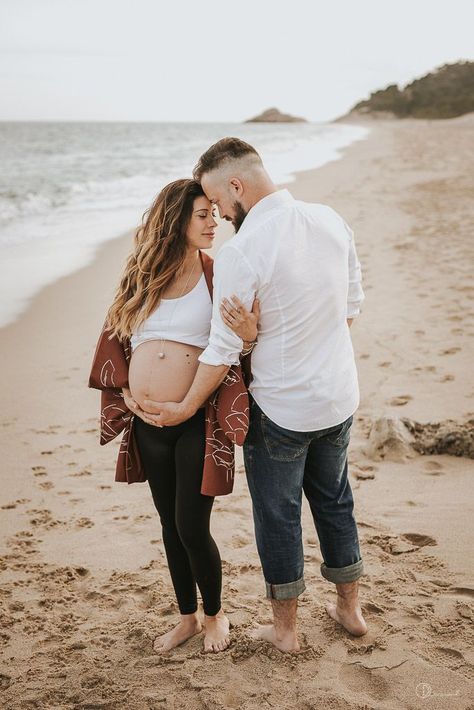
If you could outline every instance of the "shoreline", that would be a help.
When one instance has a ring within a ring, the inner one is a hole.
[[[255,620],[264,623],[269,615],[254,537],[250,500],[241,466],[238,470],[234,494],[215,500],[211,527],[223,557],[223,606],[233,625],[231,649],[212,658],[201,653],[202,638],[198,635],[164,659],[151,652],[152,639],[174,622],[177,612],[167,570],[158,520],[146,484],[120,485],[114,482],[116,443],[98,447],[99,392],[87,389],[87,378],[97,338],[130,243],[129,234],[103,244],[92,263],[44,288],[17,322],[2,329],[2,389],[5,404],[0,430],[6,476],[0,495],[3,524],[0,546],[1,604],[5,620],[0,665],[4,702],[13,710],[28,706],[78,708],[91,705],[142,710],[151,707],[261,707],[266,701],[283,708],[329,707],[333,710],[362,707],[372,710],[426,707],[426,700],[415,691],[421,682],[432,688],[431,707],[443,709],[444,693],[456,695],[456,708],[469,709],[473,667],[471,630],[474,563],[468,553],[472,543],[472,505],[467,494],[473,461],[452,456],[397,455],[388,445],[383,459],[367,451],[368,430],[383,417],[431,422],[473,417],[473,407],[465,380],[470,368],[469,342],[474,333],[468,317],[474,295],[468,266],[472,250],[468,228],[472,187],[467,147],[472,140],[473,124],[454,120],[439,122],[380,122],[366,139],[346,147],[342,159],[300,174],[288,187],[296,198],[328,203],[354,228],[366,296],[362,313],[351,328],[361,387],[361,402],[354,423],[348,460],[366,574],[360,581],[361,605],[370,629],[360,640],[350,637],[328,618],[324,606],[335,590],[320,574],[321,552],[307,503],[303,507],[306,591],[299,599],[299,617],[304,651],[296,657],[278,654],[266,644],[249,641],[247,632]]]
[[[26,291],[33,290],[32,296],[13,299],[10,307],[6,308],[5,315],[0,308],[0,331],[15,323],[30,307],[35,299],[41,294],[42,290],[69,276],[74,274],[92,264],[98,256],[99,251],[110,243],[131,236],[136,228],[123,229],[112,237],[111,225],[107,223],[104,227],[105,236],[97,242],[87,240],[82,244],[77,234],[71,245],[57,243],[57,237],[49,238],[45,242],[7,245],[5,251],[7,263],[11,264],[11,268],[4,276],[2,288],[6,289],[6,299],[13,283],[20,283]],[[322,141],[319,150],[318,158],[314,157],[316,165],[308,169],[316,170],[320,167],[342,158],[346,149],[355,143],[365,140],[366,136],[356,136],[346,145],[346,138],[340,136],[334,145]],[[31,253],[34,259],[49,276],[41,273],[25,273],[21,266],[26,257],[31,260]],[[66,259],[62,256],[62,263],[57,263],[51,254],[55,251],[60,252],[64,250],[73,250]],[[302,169],[288,171],[293,180],[280,184],[293,185]],[[275,156],[274,160],[280,161],[282,156]],[[361,127],[360,123],[352,126],[356,129]],[[102,217],[99,212],[96,217],[99,221]],[[137,220],[141,209],[137,208]],[[84,230],[88,231],[92,225],[88,225]],[[38,284],[31,288],[32,281]],[[324,127],[332,124],[320,124]],[[74,259],[80,266],[74,265]],[[351,124],[345,124],[350,128]],[[371,133],[369,128],[367,134]]]

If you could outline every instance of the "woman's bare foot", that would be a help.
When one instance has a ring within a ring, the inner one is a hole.
[[[276,629],[273,624],[267,625],[259,625],[249,633],[253,639],[266,641],[272,644],[282,652],[298,652],[300,648],[297,637],[296,632],[292,631],[288,631],[277,635]]]
[[[219,652],[225,650],[229,645],[230,641],[229,632],[230,628],[229,621],[221,609],[216,616],[205,616],[205,620],[204,624],[205,628],[204,647],[204,652]]]
[[[170,631],[156,638],[153,644],[153,650],[158,653],[165,653],[169,651],[183,643],[193,636],[202,631],[202,626],[196,614],[189,614],[187,615],[182,615],[179,623]]]
[[[336,584],[337,594],[337,604],[326,604],[326,612],[338,623],[342,625],[349,633],[355,636],[363,636],[367,631],[367,626],[362,614],[361,608],[358,599],[358,581],[350,583]]]
[[[367,626],[362,614],[360,607],[353,609],[346,609],[339,604],[326,604],[326,612],[337,622],[343,626],[352,636],[363,636],[367,631]]]

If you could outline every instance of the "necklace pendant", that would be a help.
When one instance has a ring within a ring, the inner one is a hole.
[[[166,355],[162,352],[159,352],[158,355],[160,359],[163,359],[165,356]]]

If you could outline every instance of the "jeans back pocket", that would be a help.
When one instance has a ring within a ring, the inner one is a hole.
[[[271,459],[283,462],[293,461],[304,455],[309,443],[308,434],[305,432],[300,432],[284,429],[271,420],[262,412],[261,415],[261,428],[264,442],[268,453]]]
[[[341,424],[337,426],[331,431],[328,432],[325,436],[327,441],[335,446],[340,447],[344,447],[348,445],[350,438],[350,431],[353,419],[352,415]]]

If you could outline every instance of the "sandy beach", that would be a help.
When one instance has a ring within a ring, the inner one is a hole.
[[[352,330],[361,387],[361,404],[355,418],[350,453],[350,471],[366,573],[360,584],[361,601],[370,632],[356,640],[327,617],[324,604],[334,597],[334,587],[320,576],[320,550],[307,504],[303,512],[307,590],[300,598],[299,627],[304,650],[298,655],[286,655],[246,635],[253,622],[270,619],[254,539],[250,502],[240,455],[234,494],[216,500],[211,524],[223,558],[225,609],[233,625],[231,648],[219,655],[204,655],[201,634],[166,657],[152,653],[153,638],[173,625],[177,612],[162,545],[159,523],[147,485],[114,483],[116,444],[98,447],[99,393],[86,387],[94,346],[132,238],[128,235],[105,244],[92,264],[44,289],[17,322],[1,330],[2,452],[0,571],[0,706],[8,709],[217,710],[270,708],[312,710],[468,709],[474,707],[474,592],[472,451],[474,447],[474,408],[471,376],[473,356],[472,212],[473,176],[468,153],[474,137],[474,116],[442,121],[370,121],[370,137],[347,148],[342,159],[299,175],[289,187],[295,197],[333,206],[354,229],[364,276],[365,304]]]

